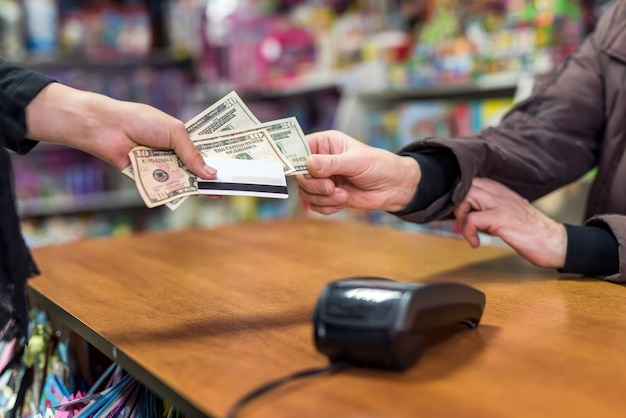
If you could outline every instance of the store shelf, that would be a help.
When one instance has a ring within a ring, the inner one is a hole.
[[[222,83],[201,84],[196,86],[193,99],[197,101],[212,101],[225,95],[236,89],[238,94],[244,101],[277,99],[286,98],[292,96],[305,95],[323,90],[332,89],[342,89],[342,84],[343,72],[312,73],[288,80],[284,80],[279,84],[273,85],[257,86],[253,88],[239,88],[231,83],[226,82]]]
[[[367,115],[372,112],[390,109],[399,103],[414,101],[454,101],[514,98],[518,96],[520,85],[525,85],[530,76],[525,74],[515,73],[504,73],[481,78],[469,83],[447,85],[431,86],[420,88],[358,90],[352,88],[345,90],[342,94],[334,124],[335,128],[358,138],[365,138],[367,133],[368,119]]]
[[[491,85],[480,83],[471,83],[455,85],[436,86],[420,88],[397,89],[393,89],[381,91],[352,91],[347,94],[358,96],[360,100],[375,101],[396,101],[424,99],[444,99],[496,97],[511,97],[515,93],[517,86],[517,81],[504,84],[499,84]]]
[[[349,96],[354,96],[363,101],[391,101],[445,99],[497,97],[512,97],[522,81],[536,76],[523,73],[497,73],[483,76],[468,82],[418,87],[407,86],[403,87],[393,87],[381,89],[353,88],[346,89],[344,93]]]
[[[83,56],[59,56],[55,55],[38,57],[34,56],[14,63],[30,69],[38,71],[66,70],[73,69],[106,70],[117,70],[125,68],[130,68],[146,66],[151,67],[169,67],[173,66],[189,68],[193,65],[193,61],[191,57],[187,56],[177,56],[172,54],[167,51],[158,51],[146,55],[134,56],[130,55],[126,56],[117,56],[109,58],[102,58]]]
[[[141,198],[136,189],[122,189],[109,192],[86,194],[78,196],[71,196],[63,195],[24,200],[18,201],[18,211],[21,217],[30,217],[77,213],[89,211],[131,208],[143,205]]]

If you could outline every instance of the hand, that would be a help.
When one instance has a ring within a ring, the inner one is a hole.
[[[27,137],[31,139],[61,144],[81,150],[105,161],[120,170],[131,164],[128,155],[132,148],[141,145],[156,148],[174,150],[183,163],[194,173],[205,178],[215,178],[216,170],[207,166],[190,139],[182,122],[153,107],[143,104],[116,100],[100,94],[78,90],[59,83],[50,83],[31,102],[26,109],[27,125]]]
[[[478,231],[482,231],[494,236],[499,237],[521,255],[535,265],[540,267],[557,269],[564,266],[567,247],[567,235],[564,225],[559,223],[548,217],[519,195],[505,186],[493,180],[485,178],[474,178],[471,188],[463,202],[455,210],[456,217],[461,227],[463,237],[475,248],[480,245]]]
[[[379,209],[393,212],[403,209],[412,199],[421,177],[419,166],[413,158],[400,156],[385,150],[369,146],[339,131],[325,131],[308,135],[307,139],[312,153],[306,161],[310,176],[298,176],[299,192],[300,197],[309,203],[312,210],[327,215],[338,212],[347,207],[367,209]]]

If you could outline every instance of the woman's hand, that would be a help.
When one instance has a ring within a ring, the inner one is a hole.
[[[26,109],[27,123],[27,137],[34,140],[56,143],[82,150],[103,160],[120,170],[128,166],[130,162],[128,155],[132,148],[142,145],[154,148],[174,150],[185,166],[197,175],[206,178],[214,178],[216,171],[212,168],[207,166],[186,132],[183,122],[149,105],[117,100],[100,94],[78,90],[59,83],[50,83],[31,102]]]

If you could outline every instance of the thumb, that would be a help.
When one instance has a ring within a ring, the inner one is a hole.
[[[345,176],[353,175],[356,167],[352,161],[343,154],[313,154],[308,157],[306,163],[310,173],[313,177],[326,178],[336,175],[347,175]]]
[[[199,151],[195,147],[190,139],[188,137],[184,138],[180,138],[176,143],[174,150],[177,155],[187,168],[193,173],[202,178],[209,179],[213,179],[217,172],[215,169],[207,165]]]

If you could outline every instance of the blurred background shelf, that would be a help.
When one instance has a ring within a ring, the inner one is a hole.
[[[91,71],[117,71],[121,69],[140,67],[180,67],[190,69],[194,66],[194,60],[189,56],[176,56],[167,51],[151,52],[144,56],[129,56],[105,58],[84,56],[66,56],[62,55],[54,56],[47,56],[27,58],[13,61],[14,63],[33,70],[43,72],[61,70],[70,70],[83,69]]]
[[[130,189],[121,189],[108,191],[97,193],[90,193],[82,195],[59,195],[30,199],[20,200],[18,210],[20,216],[27,217],[37,217],[64,214],[66,215],[90,211],[104,211],[114,209],[121,209],[139,207],[143,206],[144,204],[136,188]]]
[[[294,115],[306,133],[336,128],[372,145],[394,151],[410,141],[429,136],[462,136],[496,123],[515,101],[527,96],[537,75],[550,75],[578,45],[612,1],[604,0],[490,1],[451,0],[262,0],[0,0],[0,56],[78,88],[99,92],[116,98],[146,103],[186,121],[229,92],[235,89],[261,122]],[[209,226],[275,217],[316,216],[298,200],[294,184],[290,201],[279,204],[253,198],[187,201],[178,211],[145,208],[122,174],[96,159],[64,148],[40,143],[28,156],[13,155],[18,203],[25,228],[36,243],[85,238],[110,233],[138,233],[150,230]],[[378,211],[345,211],[337,216],[405,228],[455,235],[453,224],[409,225]],[[566,202],[582,202],[586,188],[581,186],[576,193],[568,192]],[[543,208],[560,208],[559,197],[550,196]]]

